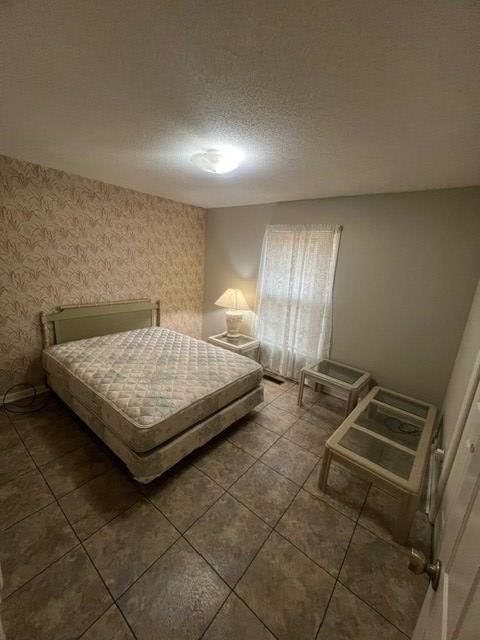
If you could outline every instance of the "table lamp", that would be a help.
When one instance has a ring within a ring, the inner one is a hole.
[[[242,310],[248,310],[249,308],[244,296],[241,290],[232,288],[228,288],[215,302],[216,306],[227,308],[226,315],[227,337],[238,337],[241,335],[239,330],[243,317]]]

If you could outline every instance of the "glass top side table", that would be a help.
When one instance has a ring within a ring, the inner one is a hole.
[[[302,406],[305,381],[308,378],[312,379],[316,385],[321,384],[338,388],[347,392],[346,416],[348,415],[356,404],[359,394],[370,381],[371,376],[369,372],[363,371],[329,359],[325,359],[309,367],[305,367],[301,370],[300,375],[298,395],[298,405]]]
[[[259,360],[259,341],[254,337],[243,334],[241,334],[237,337],[229,337],[224,333],[223,333],[208,337],[207,341],[211,344],[215,345],[251,358],[257,361]]]
[[[374,387],[362,400],[325,443],[325,453],[319,479],[319,486],[322,491],[326,492],[329,471],[331,462],[335,461],[354,468],[369,480],[392,486],[402,494],[401,508],[394,533],[394,539],[401,544],[406,544],[422,490],[422,483],[426,467],[437,414],[436,407],[416,399],[379,387]]]

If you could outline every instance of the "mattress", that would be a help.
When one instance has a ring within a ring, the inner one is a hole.
[[[131,449],[110,430],[105,424],[66,389],[64,381],[53,376],[49,376],[48,381],[51,386],[60,397],[92,430],[107,446],[121,458],[137,481],[146,484],[163,473],[190,453],[205,444],[234,422],[242,417],[263,401],[263,387],[257,387],[199,423],[163,444],[146,452],[136,452]]]
[[[43,364],[47,374],[62,379],[64,387],[107,425],[110,430],[132,450],[138,452],[148,451],[169,440],[221,409],[259,385],[262,374],[262,367],[253,360],[174,331],[159,327],[152,327],[69,342],[49,347],[43,351]]]

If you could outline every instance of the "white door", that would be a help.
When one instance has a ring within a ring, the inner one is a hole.
[[[442,563],[442,569],[439,586],[436,592],[429,588],[412,640],[479,640],[480,636],[480,386],[478,386],[469,410],[463,433],[436,521],[440,534],[436,547],[436,555]]]

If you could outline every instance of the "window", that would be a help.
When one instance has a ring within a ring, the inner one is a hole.
[[[257,290],[257,315],[256,334],[261,343],[262,363],[267,370],[292,379],[298,378],[300,369],[329,355],[331,341],[332,299],[334,277],[341,231],[341,227],[334,225],[274,225],[267,226],[263,242]]]

